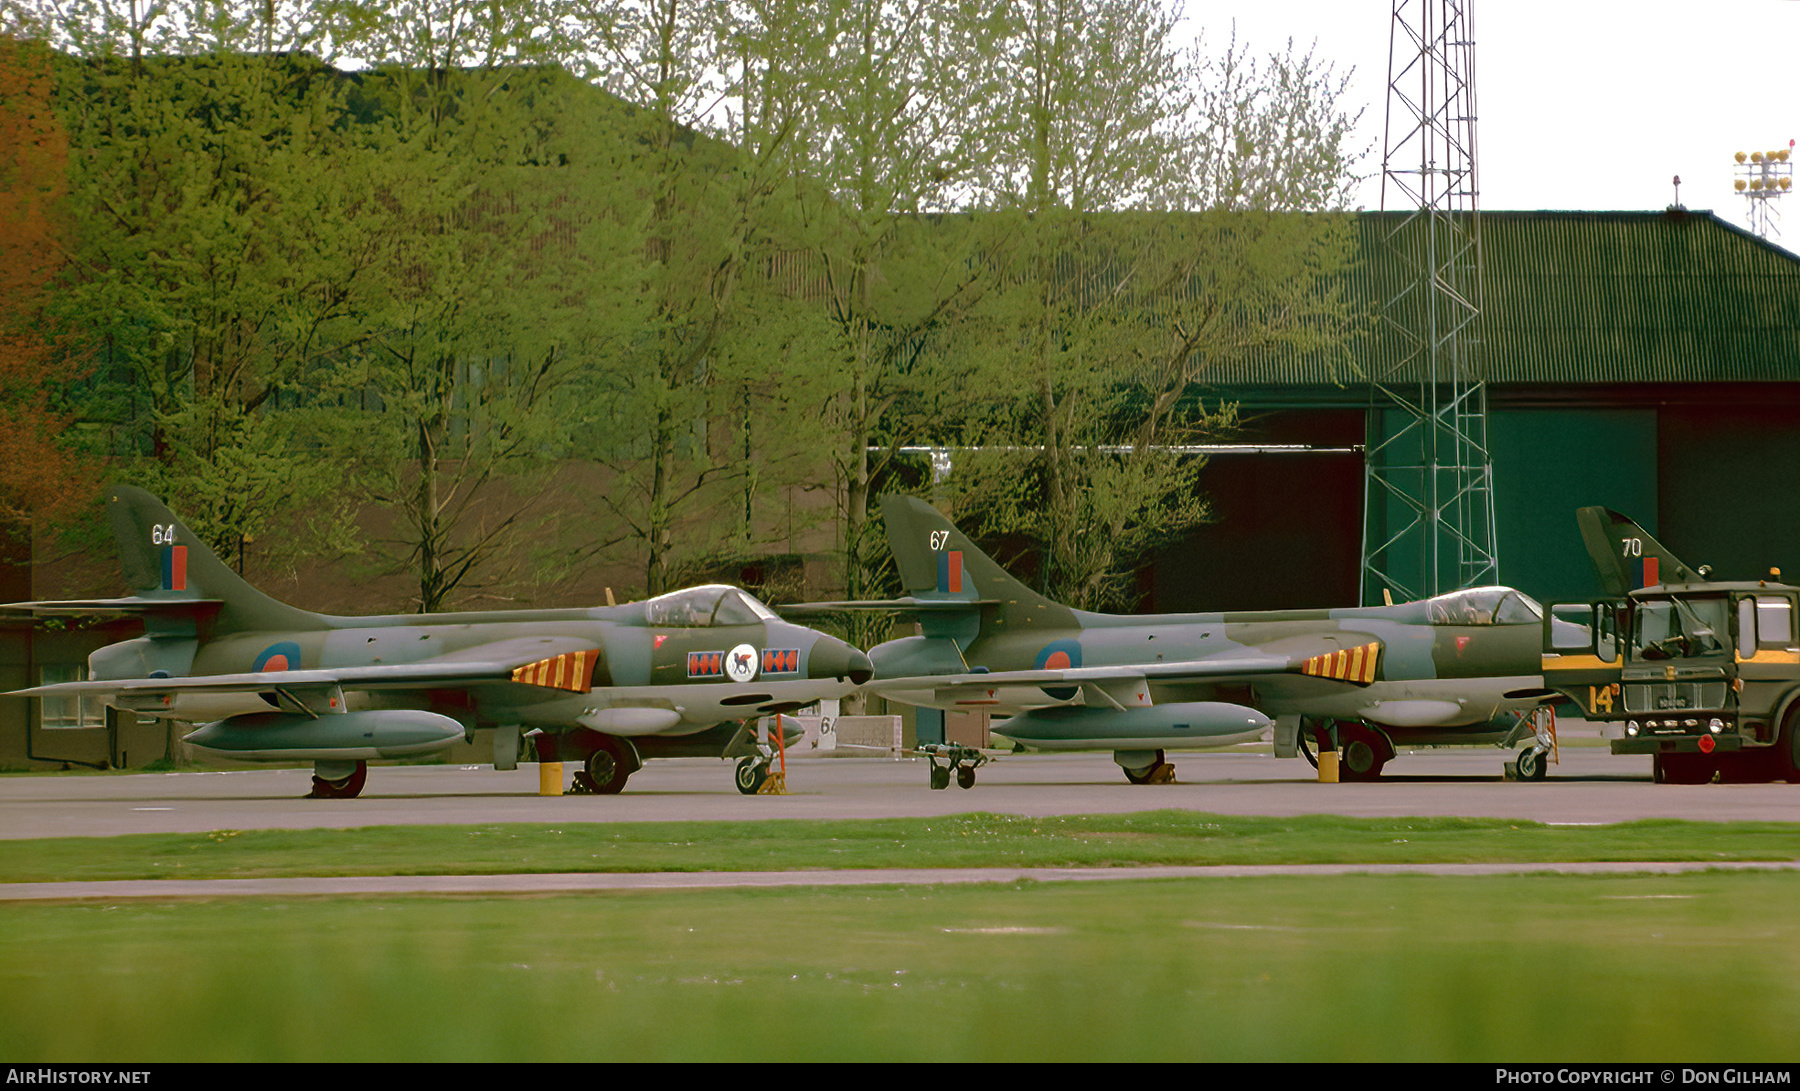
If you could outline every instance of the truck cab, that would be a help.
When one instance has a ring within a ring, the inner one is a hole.
[[[1658,781],[1701,783],[1713,780],[1800,780],[1795,708],[1800,694],[1800,641],[1796,635],[1797,588],[1768,581],[1736,583],[1702,581],[1644,587],[1622,597],[1585,603],[1553,603],[1545,613],[1543,655],[1544,684],[1576,702],[1589,720],[1610,724],[1611,749],[1618,754],[1651,754]]]

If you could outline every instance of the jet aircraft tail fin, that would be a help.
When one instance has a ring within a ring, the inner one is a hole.
[[[932,505],[914,497],[892,494],[882,497],[881,504],[889,544],[906,593],[921,601],[948,603],[967,601],[972,610],[983,607],[982,620],[1005,628],[1066,627],[1074,622],[1070,609],[1042,596],[1007,573]],[[928,637],[935,626],[950,625],[953,619],[936,612],[918,615]]]
[[[1637,587],[1700,581],[1704,576],[1685,564],[1627,516],[1603,507],[1594,506],[1578,509],[1577,518],[1583,540],[1603,586],[1609,595],[1622,596]]]
[[[132,599],[111,600],[119,612],[145,614],[147,627],[156,628],[158,619],[196,618],[217,610],[213,633],[280,629],[307,630],[331,628],[325,617],[279,602],[250,585],[224,562],[158,499],[142,489],[118,485],[108,492],[107,509],[127,586],[133,590]]]

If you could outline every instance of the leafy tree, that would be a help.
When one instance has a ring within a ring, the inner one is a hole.
[[[54,79],[49,52],[39,44],[0,34],[0,523],[22,527],[34,520],[54,520],[74,514],[90,497],[99,476],[91,460],[69,447],[66,432],[73,415],[52,396],[79,375],[82,359],[59,349],[49,312],[54,281],[65,265],[67,135],[53,109]]]
[[[228,554],[247,538],[264,536],[280,513],[294,506],[329,508],[340,475],[317,455],[322,440],[305,416],[270,417],[267,410],[304,390],[317,366],[336,349],[335,326],[348,316],[362,262],[350,238],[354,194],[348,192],[333,74],[305,58],[249,56],[224,48],[192,56],[144,56],[141,47],[158,29],[146,19],[133,22],[123,42],[81,38],[95,50],[64,62],[60,106],[81,155],[70,172],[71,201],[79,212],[62,306],[94,352],[102,380],[84,400],[84,415],[142,427],[125,451],[128,470],[190,512],[197,531]],[[347,525],[341,517],[309,521],[307,528],[329,534]]]
[[[479,590],[510,597],[531,577],[521,559],[530,531],[544,516],[538,501],[552,462],[568,451],[573,386],[592,347],[594,315],[621,286],[610,278],[622,253],[608,234],[615,215],[595,202],[595,183],[609,165],[607,152],[597,155],[583,119],[593,112],[592,96],[566,75],[543,63],[550,47],[537,38],[533,7],[446,2],[408,6],[397,21],[370,5],[339,5],[329,28],[336,46],[382,62],[360,82],[357,104],[366,149],[382,166],[372,181],[379,206],[364,217],[363,232],[379,255],[376,296],[362,319],[365,336],[342,380],[370,406],[371,439],[364,459],[377,499],[399,516],[394,546],[418,579],[418,608],[429,613]]]
[[[932,214],[952,206],[985,167],[981,134],[968,122],[984,89],[974,80],[987,24],[970,10],[910,0],[883,3],[821,0],[780,10],[809,28],[808,49],[789,62],[796,88],[793,197],[829,336],[818,353],[830,462],[839,486],[845,593],[855,599],[872,594],[874,573],[885,557],[868,519],[871,493],[901,447],[936,441],[975,405],[992,395],[981,387],[997,380],[992,370],[946,352],[946,339],[990,287],[991,267],[981,249],[990,240],[975,221]],[[866,643],[872,634],[853,631],[852,637]]]
[[[1022,241],[1004,291],[983,314],[991,338],[1024,377],[1030,392],[1013,405],[1013,447],[1035,451],[1032,474],[1021,479],[1016,456],[971,458],[958,471],[969,502],[990,534],[1020,534],[1038,547],[1040,582],[1047,591],[1089,609],[1130,605],[1137,560],[1208,516],[1195,484],[1202,460],[1180,452],[1231,422],[1231,406],[1204,407],[1192,394],[1208,366],[1280,343],[1325,350],[1341,341],[1350,316],[1325,279],[1351,260],[1348,225],[1317,211],[1347,192],[1343,144],[1351,124],[1338,104],[1343,85],[1306,58],[1277,54],[1261,72],[1234,43],[1219,60],[1175,48],[1175,13],[1143,0],[1021,0],[1008,8],[1007,36],[995,62],[1012,94],[995,105],[999,165],[981,199],[1020,218]],[[1291,147],[1314,139],[1330,145],[1308,153]]]
[[[622,0],[584,8],[574,37],[589,44],[585,74],[632,105],[626,138],[636,154],[615,195],[641,210],[637,279],[620,311],[634,322],[630,337],[613,337],[611,365],[593,377],[599,386],[585,446],[610,475],[611,486],[596,498],[607,520],[627,527],[643,558],[645,587],[651,595],[669,589],[718,558],[749,531],[740,499],[754,478],[743,447],[749,423],[789,402],[771,390],[768,359],[752,359],[746,341],[733,349],[728,338],[751,269],[764,276],[773,258],[771,222],[785,213],[776,207],[779,156],[793,133],[780,112],[769,109],[768,81],[749,89],[746,50],[755,46],[767,57],[767,39],[751,40],[722,5],[669,0],[639,3]]]

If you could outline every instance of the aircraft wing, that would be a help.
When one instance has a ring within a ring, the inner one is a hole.
[[[1084,687],[1089,702],[1126,707],[1148,703],[1146,694],[1131,687],[1152,681],[1163,684],[1268,680],[1287,676],[1308,676],[1360,686],[1375,682],[1381,645],[1375,639],[1348,649],[1313,638],[1299,638],[1196,660],[1136,663],[1105,666],[987,672],[874,680],[872,687],[879,693],[932,688],[939,698],[969,704],[989,703],[995,691],[1007,687]]]
[[[374,664],[326,668],[158,678],[140,678],[58,683],[14,691],[8,695],[27,697],[101,695],[152,697],[191,693],[263,692],[272,690],[457,688],[481,684],[517,683],[585,693],[599,649],[592,641],[565,638],[522,638],[497,642],[407,664]]]
[[[911,595],[887,600],[850,600],[807,602],[778,605],[773,608],[782,616],[809,617],[851,612],[889,612],[913,615],[965,611],[987,605],[998,605],[1001,600],[964,598],[948,599],[921,599]]]

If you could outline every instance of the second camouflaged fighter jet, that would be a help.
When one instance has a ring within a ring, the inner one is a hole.
[[[917,619],[921,633],[880,644],[869,652],[877,674],[869,688],[903,704],[948,710],[983,710],[1007,718],[992,725],[992,734],[1037,750],[1109,750],[1133,784],[1170,779],[1166,751],[1228,745],[1257,738],[1273,723],[1277,756],[1306,754],[1306,735],[1341,750],[1343,777],[1374,780],[1400,745],[1533,742],[1519,754],[1518,771],[1526,780],[1542,777],[1549,740],[1530,731],[1523,716],[1550,696],[1540,677],[1542,610],[1531,598],[1506,587],[1473,588],[1407,604],[1340,609],[1130,616],[1085,612],[1051,601],[1013,579],[926,501],[891,495],[881,501],[889,542],[908,596],[887,605]]]
[[[314,614],[268,598],[229,569],[157,499],[135,488],[117,487],[107,505],[128,585],[138,590],[128,598],[11,604],[38,615],[105,614],[142,617],[146,635],[99,649],[89,659],[91,681],[40,686],[11,694],[26,697],[97,695],[138,715],[205,724],[184,740],[206,752],[243,760],[314,761],[313,797],[350,798],[361,793],[368,761],[441,751],[478,727],[496,727],[496,766],[512,768],[522,729],[535,729],[539,758],[583,762],[579,783],[592,792],[616,794],[647,756],[740,756],[738,790],[754,791],[767,771],[767,754],[756,751],[738,720],[849,695],[871,675],[866,655],[835,638],[782,620],[742,589],[714,585],[673,592],[640,603],[590,608],[346,617]]]

